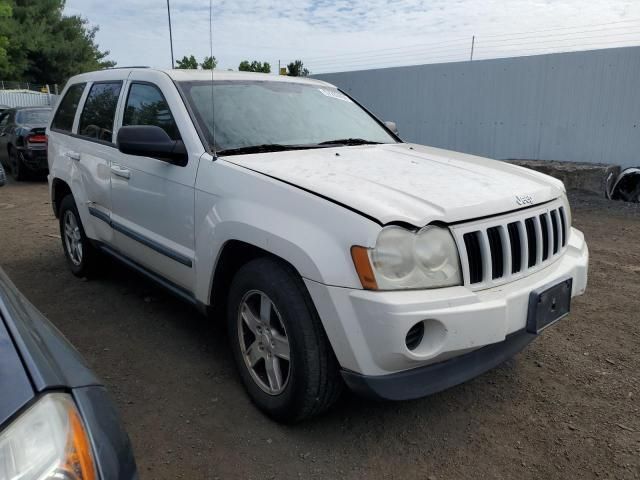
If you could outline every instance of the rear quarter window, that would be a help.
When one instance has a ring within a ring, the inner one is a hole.
[[[60,102],[52,123],[51,128],[57,130],[71,132],[77,108],[85,87],[86,83],[81,83],[70,86],[65,95]]]

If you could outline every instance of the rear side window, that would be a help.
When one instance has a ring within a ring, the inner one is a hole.
[[[177,126],[166,101],[160,90],[154,85],[138,83],[132,83],[128,97],[123,120],[123,126],[151,125],[160,127],[174,140],[178,140],[181,138]]]
[[[52,123],[52,128],[69,132],[71,132],[77,108],[85,87],[85,83],[72,85],[61,100],[58,108]]]
[[[107,82],[93,84],[87,97],[79,122],[78,134],[82,136],[106,142],[112,143],[113,139],[113,128],[118,99],[121,92],[122,82]]]

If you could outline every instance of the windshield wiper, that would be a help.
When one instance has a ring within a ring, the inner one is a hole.
[[[380,144],[379,142],[372,141],[360,138],[347,138],[343,139],[340,139],[325,141],[318,144],[319,145],[345,145],[349,146],[353,145]]]
[[[216,153],[221,156],[234,155],[261,153],[275,152],[306,149],[317,148],[322,148],[317,145],[295,145],[273,144],[261,144],[259,145],[255,145],[222,150],[217,151]]]

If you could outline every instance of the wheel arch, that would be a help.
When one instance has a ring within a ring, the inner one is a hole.
[[[229,288],[234,276],[240,268],[256,258],[269,257],[279,261],[291,268],[302,280],[301,272],[288,260],[281,256],[245,241],[236,239],[231,239],[226,241],[220,250],[212,275],[211,286],[209,293],[208,302],[212,311],[217,315],[224,315],[226,311],[228,298]]]
[[[64,198],[65,197],[70,194],[73,195],[72,191],[68,183],[61,179],[57,177],[52,180],[51,194],[52,208],[57,219],[58,217],[61,203]]]

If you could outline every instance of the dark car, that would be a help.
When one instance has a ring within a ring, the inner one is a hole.
[[[86,365],[80,355],[52,324],[20,293],[0,268],[0,479],[52,479],[85,480],[137,479],[137,471],[129,439],[122,427],[117,413],[102,383]]]
[[[8,109],[0,114],[0,161],[5,167],[7,173],[11,173],[16,180],[23,180],[30,175],[43,176],[48,173],[46,128],[51,114],[51,107],[25,107]]]

